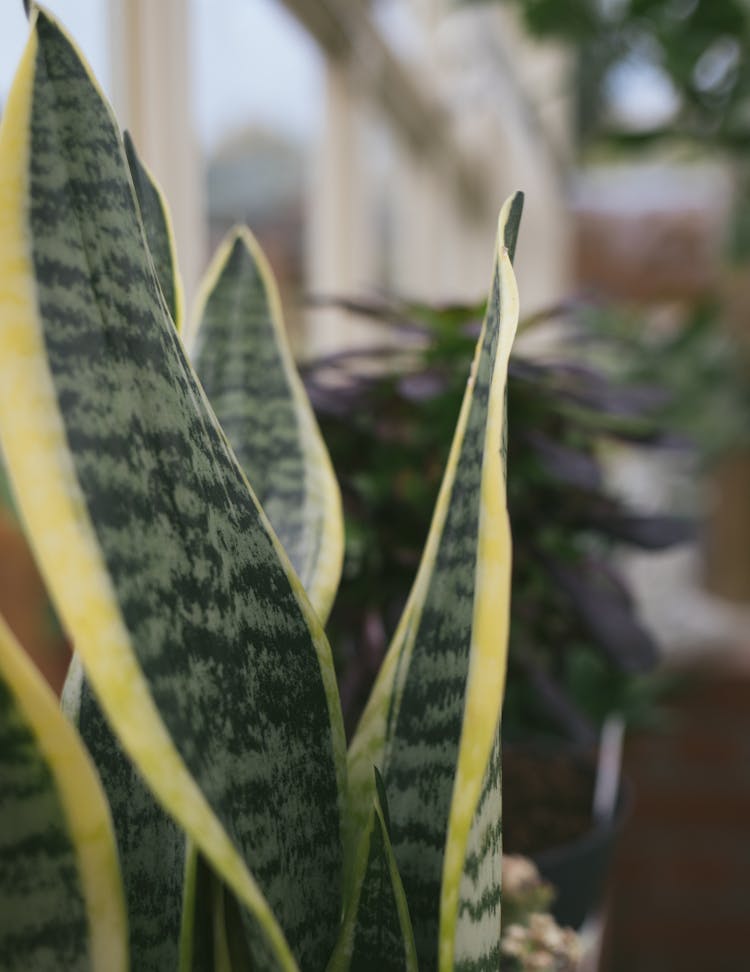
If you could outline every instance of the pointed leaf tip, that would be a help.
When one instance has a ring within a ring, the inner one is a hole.
[[[392,848],[384,784],[377,767],[373,767],[375,786],[367,824],[360,836],[354,867],[354,874],[347,898],[340,934],[326,972],[417,972],[417,955],[409,907]]]
[[[511,263],[514,259],[516,246],[524,202],[524,195],[523,191],[517,191],[507,200],[502,209],[500,219],[500,226],[503,243],[508,252]]]
[[[139,156],[130,133],[126,129],[123,133],[124,149],[143,226],[146,242],[153,261],[156,277],[171,318],[178,332],[182,332],[183,320],[183,301],[182,284],[178,266],[175,237],[168,205],[163,193],[153,175]]]
[[[255,493],[321,621],[326,622],[338,584],[343,558],[343,524],[340,493],[326,447],[296,368],[286,333],[278,287],[269,262],[248,227],[233,227],[213,261],[203,285],[193,354],[196,370],[216,414]]]
[[[390,835],[390,818],[386,791],[384,782],[381,774],[377,767],[373,767],[374,772],[376,793],[382,810],[385,827]]]

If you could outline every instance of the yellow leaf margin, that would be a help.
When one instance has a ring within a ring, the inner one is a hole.
[[[0,678],[7,684],[35,739],[40,752],[52,776],[65,817],[66,827],[77,857],[79,875],[87,912],[90,962],[94,972],[125,972],[128,968],[128,933],[124,895],[110,810],[97,773],[77,734],[61,712],[54,694],[17,641],[4,620],[0,617]]]
[[[500,314],[498,343],[491,386],[483,455],[477,562],[470,657],[464,712],[443,865],[440,914],[439,972],[449,972],[453,969],[460,888],[471,828],[501,714],[505,687],[509,628],[512,549],[501,444],[503,440],[508,363],[519,316],[518,291],[509,255],[504,245],[504,233],[513,200],[513,196],[504,205],[499,218],[497,253],[497,269],[500,279]]]
[[[201,284],[188,340],[188,348],[194,347],[208,300],[225,268],[237,238],[243,242],[258,270],[267,300],[277,348],[290,389],[300,430],[300,444],[305,460],[305,485],[306,503],[309,510],[321,509],[322,518],[321,537],[310,555],[315,559],[300,570],[300,576],[310,576],[304,589],[323,626],[329,616],[340,580],[344,553],[344,530],[341,495],[330,457],[296,366],[287,337],[280,294],[273,270],[258,240],[246,226],[237,226],[228,235],[215,254]]]

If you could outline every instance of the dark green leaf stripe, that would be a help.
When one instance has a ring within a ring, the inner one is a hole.
[[[146,241],[154,263],[156,275],[170,315],[178,331],[182,330],[183,312],[183,303],[181,283],[178,270],[175,241],[167,203],[158,185],[149,171],[139,158],[130,134],[124,132],[124,145],[127,159],[145,232]]]
[[[523,208],[524,197],[522,193],[518,192],[513,195],[506,204],[507,208],[505,216],[503,217],[502,242],[512,263],[514,259]]]
[[[256,240],[245,227],[233,231],[218,253],[204,282],[193,360],[206,393],[247,477],[322,621],[327,618],[339,581],[343,552],[343,531],[340,496],[330,460],[294,364],[285,333],[278,290],[273,273]]]
[[[59,710],[53,695],[0,618],[0,967],[5,972],[90,972],[125,972],[127,965],[127,932],[114,841],[106,801],[85,751]]]
[[[127,906],[132,967],[140,972],[160,972],[177,968],[178,962],[185,865],[185,835],[159,805],[112,732],[86,678],[80,658],[74,655],[63,691],[62,706],[64,712],[77,728],[97,768],[112,814],[120,861]]]
[[[501,740],[499,727],[483,783],[482,794],[473,819],[459,894],[459,907],[454,955],[456,972],[495,972],[500,966],[502,858]]]
[[[417,958],[407,901],[391,845],[389,816],[384,786],[379,776],[370,817],[357,849],[354,872],[339,940],[328,968],[329,972],[417,972]]]
[[[346,789],[343,732],[329,647],[296,575],[257,505],[182,349],[168,316],[147,254],[119,133],[108,108],[71,43],[48,16],[40,13],[6,107],[0,150],[0,201],[6,228],[0,251],[0,433],[27,530],[55,601],[107,717],[148,784],[250,911],[242,911],[256,968],[321,968],[332,950],[340,915],[342,862],[340,796]]]
[[[453,968],[461,883],[468,903],[472,892],[461,877],[483,843],[484,824],[477,811],[482,789],[499,794],[499,778],[487,779],[487,768],[498,724],[503,691],[509,590],[510,547],[501,457],[507,358],[517,320],[517,296],[506,249],[505,230],[515,203],[511,198],[502,211],[498,237],[499,247],[489,304],[425,552],[405,613],[349,753],[353,820],[361,824],[372,764],[381,764],[390,802],[393,847],[410,906],[420,967],[447,971]]]

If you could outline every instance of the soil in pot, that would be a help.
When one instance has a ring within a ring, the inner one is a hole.
[[[593,762],[580,757],[573,757],[570,751],[537,751],[524,748],[505,748],[503,756],[503,827],[505,852],[529,856],[577,839],[588,832],[592,825],[591,810],[592,806],[595,770]]]

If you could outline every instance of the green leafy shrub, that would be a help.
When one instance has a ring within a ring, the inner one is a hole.
[[[15,503],[59,617],[76,653],[62,700],[75,731],[5,625],[0,623],[0,949],[5,970],[342,970],[483,969],[499,965],[501,880],[500,727],[508,630],[510,543],[504,472],[506,371],[519,308],[511,262],[520,216],[521,196],[511,197],[501,212],[490,296],[424,553],[395,638],[347,754],[331,652],[322,628],[338,583],[342,547],[340,500],[331,466],[284,339],[275,284],[253,238],[243,230],[232,235],[208,273],[191,363],[182,340],[180,291],[166,207],[71,41],[47,13],[34,10],[31,31],[0,128],[0,436]]]

